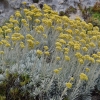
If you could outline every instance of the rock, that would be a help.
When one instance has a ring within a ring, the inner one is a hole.
[[[20,9],[21,6],[22,8],[22,2],[26,2],[28,4],[25,6],[29,7],[32,3],[33,4],[37,7],[40,7],[42,9],[44,3],[45,5],[45,3],[51,6],[52,8],[53,9],[59,12],[61,11],[65,12],[66,8],[70,6],[72,6],[77,7],[77,3],[80,3],[81,2],[84,7],[86,4],[87,7],[92,6],[95,4],[96,0],[0,0],[0,26],[7,20],[8,20],[10,15],[12,15],[15,11],[16,10]],[[81,17],[82,17],[80,13],[80,11],[79,13],[78,11],[76,15],[74,14],[70,15],[73,20],[75,17],[73,17],[77,15]],[[37,3],[33,3],[36,1],[40,1]]]
[[[16,9],[20,8],[21,4],[21,0],[15,0],[10,2],[10,6],[11,8]]]
[[[5,78],[1,73],[0,76],[0,81],[3,81]]]

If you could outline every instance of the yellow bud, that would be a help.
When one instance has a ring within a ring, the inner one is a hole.
[[[20,46],[21,48],[25,48],[23,41],[22,43],[21,41]]]
[[[56,60],[60,60],[60,57],[58,56],[57,55]]]
[[[47,38],[47,35],[45,34],[42,35],[44,36],[42,37]]]
[[[58,74],[60,72],[58,71],[60,70],[56,69],[55,68],[54,73]]]
[[[88,68],[84,69],[88,72],[91,70]]]
[[[58,71],[62,70],[62,68],[57,68],[60,70]]]
[[[65,55],[65,60],[68,61],[70,61],[70,57],[66,56]]]
[[[72,77],[71,76],[70,81],[74,81],[74,78]]]

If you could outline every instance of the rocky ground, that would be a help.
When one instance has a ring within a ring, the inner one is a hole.
[[[27,6],[34,3],[37,7],[38,6],[41,4],[47,3],[48,4],[55,10],[58,11],[65,11],[67,7],[72,6],[77,7],[77,5],[76,4],[81,2],[83,5],[84,7],[86,4],[87,8],[89,6],[93,6],[94,4],[97,0],[38,0],[40,1],[37,3],[34,2],[39,1],[37,0],[0,0],[0,26],[5,22],[6,22],[9,17],[9,16],[13,14],[15,10],[20,9],[21,6],[22,8],[22,2],[26,1],[27,2]],[[75,18],[76,16],[80,16],[81,18],[81,14],[79,10],[78,10],[76,14],[71,14],[71,16],[70,14],[71,18]]]

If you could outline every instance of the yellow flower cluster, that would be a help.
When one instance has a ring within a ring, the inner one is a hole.
[[[25,48],[25,46],[23,42],[20,42],[20,46],[21,48]]]
[[[44,31],[44,28],[41,24],[39,27],[38,25],[35,29],[37,33],[40,33]]]
[[[16,11],[15,14],[16,17],[21,17],[20,11]]]
[[[30,39],[27,40],[28,46],[28,48],[32,48],[30,49],[34,48],[34,42]]]
[[[18,33],[14,33],[14,35],[13,33],[11,39],[14,41],[19,41],[24,39],[24,36],[22,34]]]
[[[41,56],[43,53],[41,50],[38,50],[36,51],[37,55]]]
[[[82,80],[86,80],[87,82],[88,78],[87,75],[83,73],[80,74],[80,79]]]
[[[72,83],[68,82],[67,84],[66,82],[66,87],[69,89],[73,88],[72,87]]]
[[[62,69],[63,68],[57,68],[59,69],[54,69],[54,73],[58,74]]]

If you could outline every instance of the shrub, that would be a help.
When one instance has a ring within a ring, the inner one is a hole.
[[[23,95],[30,100],[37,100],[39,97],[42,100],[63,100],[65,96],[69,100],[74,100],[79,95],[89,94],[96,84],[96,80],[98,80],[98,77],[100,68],[100,32],[97,26],[93,27],[92,23],[87,23],[79,18],[77,18],[74,20],[69,19],[67,16],[59,16],[59,14],[51,9],[48,5],[44,4],[43,9],[41,10],[37,8],[32,4],[29,9],[25,8],[20,11],[16,11],[14,15],[12,15],[7,23],[0,28],[0,39],[1,37],[0,46],[0,59],[1,77],[2,84],[0,86],[2,89],[6,84],[7,86],[4,91],[1,98],[10,97],[15,100],[22,97],[22,93],[24,93]],[[14,95],[9,94],[10,89]],[[17,96],[15,94],[17,90]]]

